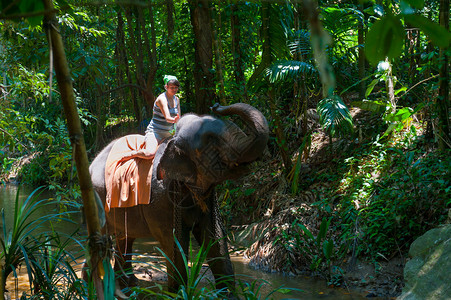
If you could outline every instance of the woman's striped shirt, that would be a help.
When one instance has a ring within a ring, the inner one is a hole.
[[[172,123],[168,123],[158,105],[154,104],[153,109],[153,116],[146,130],[146,133],[151,132],[168,132],[173,129],[174,129],[174,124]],[[169,103],[169,99],[167,102],[168,104],[168,107],[171,117],[173,117],[177,116],[178,112],[178,104],[179,100],[175,95],[174,98],[174,107],[170,107]],[[164,95],[167,100],[167,96],[165,92]]]

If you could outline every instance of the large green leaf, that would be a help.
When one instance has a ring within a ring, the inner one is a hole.
[[[445,48],[449,47],[451,39],[451,33],[443,27],[436,23],[420,15],[406,15],[404,19],[412,25],[420,28],[431,40],[436,46],[440,47]]]
[[[368,61],[374,65],[388,57],[390,59],[396,58],[401,54],[405,38],[405,33],[400,19],[392,15],[387,15],[374,23],[370,29],[367,36],[365,46],[365,51]]]

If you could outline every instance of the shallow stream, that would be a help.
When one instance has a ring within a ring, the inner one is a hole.
[[[303,299],[307,300],[326,299],[346,300],[351,299],[366,299],[364,295],[342,289],[332,288],[328,287],[325,281],[320,279],[302,276],[290,277],[285,276],[275,273],[266,273],[249,267],[247,261],[241,256],[232,256],[236,277],[251,282],[258,279],[261,284],[260,295],[263,300],[275,289],[279,287],[297,289],[287,293],[276,292],[268,297],[268,299]],[[4,210],[7,227],[8,229],[13,219],[16,195],[18,190],[18,186],[12,185],[0,185],[0,207]],[[143,240],[137,240],[134,251],[142,256],[136,256],[135,260],[143,261],[147,260],[141,268],[135,269],[143,271],[143,274],[148,273],[145,267],[150,260],[154,260],[159,257],[157,249],[158,243],[153,241]],[[13,300],[16,295],[21,295],[23,291],[29,291],[28,275],[27,277],[25,268],[21,268],[17,280],[15,280],[12,274],[8,277],[7,283],[7,287]],[[80,213],[72,217],[77,223],[66,223],[57,225],[56,230],[68,234],[72,233],[76,228],[81,226],[77,222],[81,221]],[[20,198],[25,199],[34,190],[26,187],[20,187]],[[39,218],[48,212],[44,211],[38,212],[33,216]],[[49,193],[44,193],[40,195],[45,199],[50,197]],[[2,230],[3,225],[0,218],[0,230]],[[137,278],[144,279],[139,274]],[[81,265],[74,267],[80,269]],[[3,232],[0,236],[3,240]]]

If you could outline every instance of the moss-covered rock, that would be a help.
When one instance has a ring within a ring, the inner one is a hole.
[[[402,300],[421,300],[425,299],[432,300],[441,300],[450,299],[451,295],[451,223],[442,227],[430,230],[413,242],[410,248],[409,255],[412,258],[406,263],[404,271],[405,286],[403,290],[403,294],[397,299]]]

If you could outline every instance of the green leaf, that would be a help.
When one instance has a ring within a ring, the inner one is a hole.
[[[287,294],[292,292],[292,290],[290,289],[285,288],[281,288],[276,291],[279,292],[283,294]]]
[[[388,104],[380,101],[374,101],[363,99],[365,100],[352,102],[352,106],[353,105],[360,108],[364,110],[371,111],[377,113],[381,113],[385,112]]]
[[[387,57],[391,59],[397,58],[401,54],[405,38],[405,32],[399,18],[391,15],[387,15],[374,23],[370,29],[366,38],[365,49],[366,56],[369,62],[374,65],[383,60]]]
[[[436,23],[420,15],[406,15],[405,20],[414,26],[418,27],[431,39],[432,43],[439,47],[445,48],[449,47],[451,39],[451,33],[443,27]]]
[[[385,118],[386,121],[391,122],[396,122],[403,121],[409,118],[412,114],[412,110],[409,108],[403,108],[391,114],[388,114]]]
[[[325,240],[323,244],[323,252],[325,256],[326,259],[329,260],[331,259],[333,251],[333,241],[331,240]]]
[[[369,84],[365,93],[365,97],[367,98],[371,93],[375,86],[380,80],[377,78],[375,79]]]
[[[245,197],[246,196],[249,196],[253,194],[256,190],[257,189],[251,188],[250,189],[246,189],[244,192]]]
[[[321,223],[319,233],[318,232],[317,241],[319,245],[320,240],[324,239],[327,233],[331,219],[327,220],[325,219],[327,218],[323,218]]]
[[[313,234],[302,224],[297,225],[302,229],[305,234],[311,239],[309,240],[314,240],[314,238]]]
[[[399,94],[399,93],[407,90],[407,88],[405,87],[403,87],[399,89],[394,92],[395,95]]]

